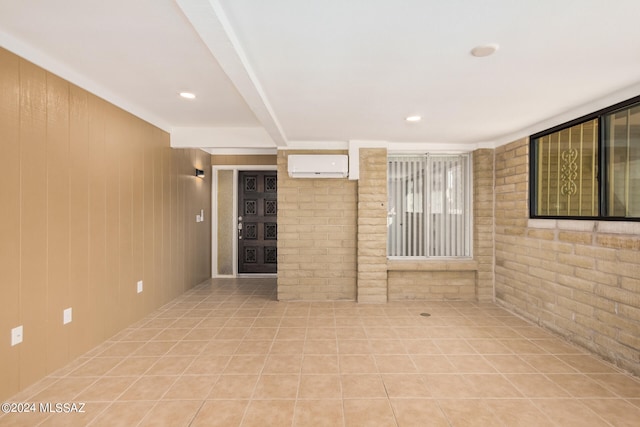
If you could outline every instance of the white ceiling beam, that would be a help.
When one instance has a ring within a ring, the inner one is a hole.
[[[171,147],[176,148],[236,148],[240,147],[245,148],[269,148],[275,150],[271,136],[261,127],[173,127],[171,134]]]
[[[259,81],[256,76],[240,43],[220,3],[216,0],[177,0],[176,2],[219,64],[246,102],[277,147],[283,147],[287,145],[287,139]]]

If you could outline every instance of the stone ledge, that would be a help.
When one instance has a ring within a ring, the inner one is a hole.
[[[531,229],[552,229],[572,231],[594,232],[599,233],[622,234],[635,235],[640,233],[640,222],[634,221],[618,221],[566,219],[549,219],[529,218],[526,226]]]
[[[387,259],[387,270],[390,271],[477,271],[479,264],[477,260],[469,259],[439,260],[409,260]]]

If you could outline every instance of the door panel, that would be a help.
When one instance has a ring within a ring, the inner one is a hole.
[[[277,273],[277,172],[273,171],[239,171],[238,200],[238,273]]]

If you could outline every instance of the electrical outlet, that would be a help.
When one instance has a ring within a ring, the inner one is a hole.
[[[16,327],[11,330],[11,346],[15,346],[23,341],[23,325]]]
[[[65,325],[71,322],[72,320],[72,308],[68,308],[63,311],[63,324]]]
[[[143,282],[142,280],[137,282],[137,293],[141,293],[143,290]]]

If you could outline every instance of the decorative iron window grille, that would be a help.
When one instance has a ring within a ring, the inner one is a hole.
[[[559,218],[625,220],[640,220],[640,96],[537,134],[530,136],[530,217],[535,218]]]

